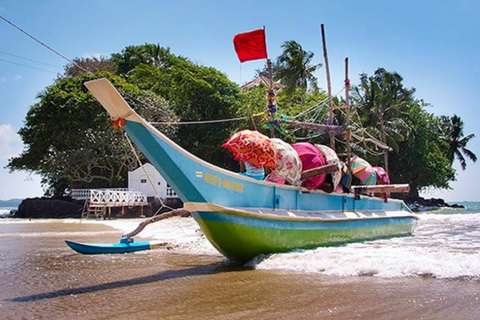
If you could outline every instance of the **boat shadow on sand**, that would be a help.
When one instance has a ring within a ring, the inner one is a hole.
[[[228,272],[235,272],[251,270],[251,268],[238,265],[232,262],[223,261],[206,265],[196,266],[179,270],[168,270],[152,275],[100,284],[75,288],[62,289],[55,291],[4,299],[7,302],[31,302],[62,297],[66,296],[84,294],[119,288],[158,282],[185,277],[209,275]]]

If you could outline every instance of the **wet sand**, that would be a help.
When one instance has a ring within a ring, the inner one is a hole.
[[[427,276],[419,277],[386,279],[371,276],[339,277],[308,273],[267,270],[255,270],[227,263],[222,256],[186,254],[175,252],[166,248],[121,255],[98,255],[88,256],[77,254],[65,245],[64,240],[73,237],[78,241],[91,242],[110,242],[122,232],[100,224],[76,224],[53,221],[40,223],[0,223],[0,312],[2,319],[363,319],[480,319],[478,281],[435,279]]]

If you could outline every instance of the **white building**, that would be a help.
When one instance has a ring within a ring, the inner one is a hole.
[[[128,188],[131,190],[139,191],[145,194],[149,197],[159,197],[163,199],[170,198],[176,198],[178,197],[174,191],[167,183],[157,170],[149,163],[147,163],[133,171],[128,172]],[[156,190],[156,191],[152,188],[152,183]]]

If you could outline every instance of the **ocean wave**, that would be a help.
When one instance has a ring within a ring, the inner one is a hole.
[[[301,250],[288,253],[260,256],[245,265],[256,269],[277,270],[289,270],[297,272],[314,273],[337,276],[370,276],[386,278],[407,277],[423,277],[480,280],[480,232],[477,227],[480,214],[441,214],[426,213],[417,215],[420,219],[413,236],[362,242],[333,247],[323,247],[312,250]],[[176,217],[149,225],[138,235],[144,238],[166,241],[171,244],[170,249],[181,253],[192,254],[220,255],[207,240],[193,219]],[[121,221],[100,222],[126,232],[132,231],[141,220],[134,222],[127,220]]]
[[[357,243],[334,247],[325,247],[309,250],[272,255],[267,257],[259,257],[249,264],[256,269],[281,270],[289,270],[300,272],[322,273],[326,275],[345,276],[372,276],[388,278],[422,276],[437,278],[480,280],[480,233],[476,227],[480,214],[458,215],[447,215],[421,214],[419,223],[413,236]]]

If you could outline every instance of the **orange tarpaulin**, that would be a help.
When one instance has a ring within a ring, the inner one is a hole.
[[[231,136],[222,146],[233,153],[235,160],[239,161],[248,162],[256,168],[266,167],[275,170],[276,166],[276,154],[273,142],[266,136],[256,131],[246,130],[242,130]]]

